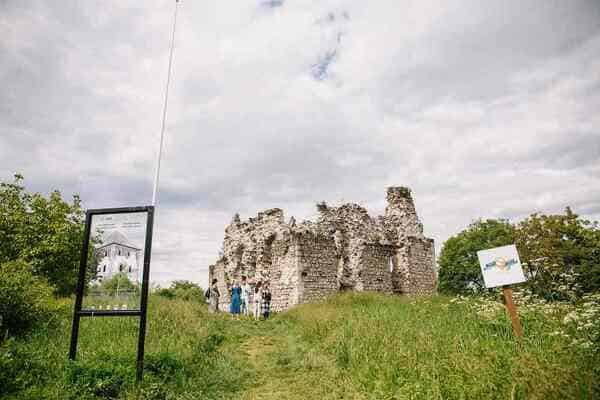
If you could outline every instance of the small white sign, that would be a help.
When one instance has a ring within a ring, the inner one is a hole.
[[[526,281],[515,245],[504,246],[480,251],[477,252],[486,288],[490,288],[524,282]]]

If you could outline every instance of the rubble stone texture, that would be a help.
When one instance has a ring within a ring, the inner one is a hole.
[[[242,222],[237,213],[225,231],[222,256],[209,269],[209,279],[217,278],[221,295],[220,310],[229,310],[229,286],[234,280],[241,281],[241,276],[246,276],[251,285],[261,282],[269,282],[272,294],[272,309],[276,311],[284,310],[297,304],[319,301],[334,293],[345,290],[368,291],[413,295],[424,295],[433,293],[436,289],[435,257],[433,239],[424,237],[422,225],[417,216],[410,189],[403,187],[388,187],[387,192],[387,205],[384,216],[371,217],[364,208],[356,204],[345,204],[339,207],[330,207],[323,203],[316,204],[320,215],[316,222],[306,221],[298,225],[293,217],[286,224],[283,210],[276,208],[259,212],[257,217]]]

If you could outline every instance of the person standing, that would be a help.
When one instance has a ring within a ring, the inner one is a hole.
[[[241,294],[242,290],[238,282],[234,280],[234,284],[231,290],[231,296],[230,313],[234,316],[239,319],[241,304]]]
[[[269,283],[267,282],[262,292],[262,313],[263,317],[265,320],[269,318],[270,313],[271,301],[271,293],[269,287]]]
[[[211,313],[216,313],[218,310],[219,301],[220,293],[218,289],[217,283],[217,279],[213,279],[212,283],[209,289],[209,302],[208,311]]]
[[[262,296],[262,284],[259,280],[256,285],[254,289],[254,310],[253,308],[254,317],[256,320],[260,319],[261,310]]]
[[[249,283],[248,285],[247,280],[245,276],[242,276],[241,293],[241,313],[246,316],[249,314],[250,296],[251,289]]]

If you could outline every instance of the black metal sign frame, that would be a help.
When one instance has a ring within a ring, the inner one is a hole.
[[[154,212],[154,206],[143,206],[141,207],[111,208],[88,210],[86,214],[84,238],[82,249],[73,318],[70,347],[69,358],[73,361],[76,357],[79,332],[79,326],[81,317],[95,316],[100,317],[106,317],[139,316],[138,351],[137,350],[136,378],[139,383],[142,379],[143,375],[144,353],[149,285],[149,278]],[[93,215],[138,213],[146,212],[147,216],[142,283],[140,308],[136,310],[82,310],[82,306],[86,276],[92,219]]]

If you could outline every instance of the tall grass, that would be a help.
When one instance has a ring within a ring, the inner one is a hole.
[[[514,339],[509,318],[488,321],[475,318],[464,305],[452,305],[444,296],[408,301],[402,299],[373,295],[347,295],[326,304],[298,308],[287,316],[297,319],[307,342],[318,343],[335,360],[338,368],[344,371],[364,398],[383,399],[402,399],[406,398],[443,399],[480,398],[492,399],[521,398],[534,399],[591,397],[594,389],[598,390],[598,383],[588,359],[572,352],[563,340],[549,335],[559,322],[548,320],[541,324],[540,319],[522,320],[526,334],[523,347],[519,348]]]
[[[205,306],[197,302],[150,297],[144,383],[139,389],[135,384],[135,365],[138,319],[95,317],[82,320],[77,362],[66,361],[70,329],[70,305],[50,324],[22,340],[5,342],[0,353],[0,383],[11,382],[0,387],[0,397],[8,399],[88,399],[109,398],[132,399],[526,399],[594,398],[600,395],[600,386],[594,372],[595,358],[588,354],[572,351],[564,337],[550,335],[561,324],[560,315],[555,318],[530,313],[522,317],[526,337],[521,348],[516,345],[509,320],[505,316],[489,319],[481,318],[466,305],[441,296],[413,299],[371,294],[344,294],[320,304],[304,305],[266,321],[232,320],[228,315],[208,315]]]

